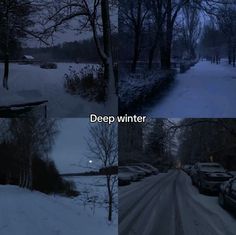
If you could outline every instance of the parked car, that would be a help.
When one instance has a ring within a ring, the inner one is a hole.
[[[144,167],[139,166],[135,165],[133,165],[129,166],[138,171],[140,171],[144,173],[144,176],[150,176],[152,173],[152,171],[144,168]]]
[[[148,163],[137,163],[134,165],[137,165],[149,170],[153,173],[151,174],[156,174],[154,175],[158,174],[159,171],[157,171],[159,170],[150,164]]]
[[[219,198],[219,203],[222,207],[233,211],[236,212],[236,177],[235,177],[224,183],[220,186]]]
[[[232,176],[231,174],[227,173],[225,169],[220,164],[216,163],[196,163],[191,171],[191,175],[192,183],[198,187],[200,193],[204,193],[206,191],[215,192],[219,192],[219,188],[222,183],[229,180]]]
[[[133,181],[138,181],[140,178],[137,173],[135,173],[131,171],[125,167],[121,167],[123,166],[119,167],[118,176],[118,185],[121,186],[130,184]]]
[[[123,166],[131,172],[134,173],[138,176],[139,180],[140,179],[144,178],[146,174],[144,174],[146,173],[141,170],[136,168],[135,168],[132,166]]]
[[[184,171],[189,175],[193,165],[187,164],[182,167],[183,171]]]

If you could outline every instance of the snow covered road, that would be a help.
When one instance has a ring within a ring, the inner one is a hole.
[[[218,205],[217,197],[208,196],[199,194],[197,189],[193,186],[192,186],[190,178],[183,172],[179,170],[171,170],[168,174],[163,173],[145,179],[140,182],[129,185],[130,186],[120,187],[119,194],[119,229],[120,235],[190,235],[231,235],[235,234],[236,228],[236,219]]]
[[[184,74],[178,74],[174,83],[170,90],[165,94],[161,100],[154,101],[150,106],[145,108],[144,113],[153,117],[177,117],[181,118],[192,117],[218,117],[216,118],[225,117],[236,117],[236,110],[235,106],[236,94],[236,69],[228,65],[226,61],[222,61],[221,65],[212,64],[207,61],[201,61]]]

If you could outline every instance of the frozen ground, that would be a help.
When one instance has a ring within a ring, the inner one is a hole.
[[[218,205],[217,197],[201,195],[196,188],[192,186],[190,178],[183,171],[177,170],[172,170],[167,173],[161,173],[156,176],[149,177],[142,181],[124,187],[120,187],[119,192],[119,229],[120,235],[175,235],[234,235],[236,230],[236,219]]]
[[[48,111],[49,116],[58,117],[88,117],[93,111],[97,114],[113,114],[117,112],[116,108],[117,108],[116,100],[110,100],[105,104],[99,104],[94,102],[90,102],[78,96],[66,93],[64,89],[64,74],[68,72],[70,66],[79,71],[85,64],[57,63],[58,67],[57,69],[42,69],[37,65],[20,65],[14,63],[10,65],[9,86],[10,90],[6,91],[0,84],[0,105],[6,105],[44,100],[48,100]],[[3,70],[3,64],[0,62],[0,79],[2,82]]]
[[[107,207],[108,205],[106,200],[107,196],[106,180],[104,176],[78,176],[74,177],[66,177],[66,179],[74,181],[76,185],[76,187],[81,194],[79,197],[72,199],[77,203],[75,204],[79,204],[84,207],[84,210],[89,214],[93,213],[92,214],[96,215],[98,214],[104,218],[104,221],[106,221],[108,212]],[[118,214],[118,207],[117,209],[118,203],[117,192],[118,188],[116,188],[114,207],[114,224],[116,224],[118,219],[117,212]]]
[[[225,117],[236,117],[236,108],[235,104],[236,96],[236,69],[228,65],[226,61],[223,61],[221,65],[212,64],[207,61],[201,61],[185,73],[177,75],[175,83],[173,84],[173,88],[169,91],[166,94],[162,99],[157,101],[153,104],[151,104],[145,108],[144,113],[153,117],[177,117],[181,118],[192,117],[218,117],[216,118]]]
[[[28,190],[22,189],[16,186],[0,186],[0,234],[3,235],[51,235],[95,235],[99,234],[108,235],[118,235],[117,223],[114,218],[114,223],[109,224],[106,219],[107,211],[103,208],[96,208],[94,213],[94,211],[89,204],[83,205],[79,197],[73,199],[56,196],[50,196],[34,191],[32,192]],[[92,184],[90,188],[99,188],[100,186]],[[92,180],[87,178],[83,180],[84,182],[88,181],[92,182]]]

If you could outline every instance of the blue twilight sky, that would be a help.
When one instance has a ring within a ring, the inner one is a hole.
[[[51,152],[51,157],[55,162],[58,169],[61,173],[73,173],[82,172],[88,170],[93,170],[90,168],[96,168],[96,162],[89,163],[88,150],[86,141],[86,137],[88,137],[89,129],[89,118],[72,118],[70,119],[63,119],[59,121],[59,128],[60,132],[56,138],[52,153]]]

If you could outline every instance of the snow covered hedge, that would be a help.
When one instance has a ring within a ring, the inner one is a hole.
[[[152,72],[145,71],[137,73],[126,73],[122,70],[120,74],[119,89],[119,110],[121,110],[121,113],[131,112],[136,107],[146,102],[150,98],[151,98],[155,95],[162,89],[166,86],[174,79],[177,70],[163,71],[157,70]]]

